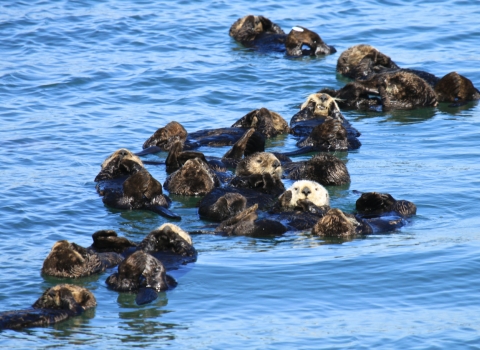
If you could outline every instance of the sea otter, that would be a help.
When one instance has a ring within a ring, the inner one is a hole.
[[[97,190],[102,197],[102,199],[105,204],[119,209],[134,210],[140,209],[149,210],[172,219],[180,219],[180,217],[167,209],[171,205],[171,200],[168,196],[164,195],[161,184],[144,168],[141,160],[131,152],[125,149],[121,149],[116,151],[103,162],[101,170],[94,180],[97,182]]]
[[[393,62],[390,57],[382,53],[372,46],[364,44],[360,44],[351,47],[341,53],[337,61],[336,69],[340,74],[353,79],[362,78],[371,74],[372,73],[377,73],[389,69],[399,69],[398,65]]]
[[[317,154],[307,161],[291,162],[286,162],[282,164],[286,178],[294,180],[309,180],[317,182],[324,186],[337,186],[347,184],[351,182],[349,173],[345,163],[335,156],[328,154]]]
[[[173,141],[180,140],[183,144],[187,137],[187,132],[183,126],[179,122],[173,121],[168,123],[165,127],[160,128],[148,139],[144,143],[142,149],[149,149],[149,153],[154,153],[162,151],[168,151]]]
[[[436,106],[438,103],[436,94],[434,90],[426,81],[415,74],[404,70],[398,70],[394,71],[387,71],[382,73],[372,74],[368,78],[349,83],[339,90],[323,89],[319,93],[327,93],[336,99],[338,105],[342,108],[385,110],[396,109],[409,109],[420,107]]]
[[[306,28],[298,26],[292,28],[287,36],[280,27],[265,17],[261,16],[248,15],[234,22],[229,30],[229,35],[246,47],[254,48],[263,51],[269,51],[286,52],[290,56],[297,56],[308,55],[310,56],[331,54],[336,52],[335,48],[324,43],[320,36],[316,33]]]
[[[170,223],[166,223],[151,232],[138,244],[137,250],[141,250],[152,255],[161,261],[167,270],[176,269],[180,266],[188,263],[195,262],[197,258],[197,252],[193,245],[190,235],[178,226]]]
[[[137,293],[136,299],[136,303],[140,305],[148,303],[154,300],[158,297],[157,293],[175,287],[177,284],[175,280],[167,274],[162,262],[153,256],[141,250],[137,250],[118,266],[118,271],[107,278],[106,283],[110,289],[122,292],[133,292]]]
[[[89,249],[84,248],[74,243],[71,243],[65,240],[61,240],[54,244],[49,254],[44,261],[42,269],[42,274],[50,276],[69,278],[77,278],[103,272],[107,269],[117,265],[124,259],[121,255],[115,252],[97,253]]]
[[[216,187],[220,186],[220,180],[213,170],[205,162],[198,158],[188,159],[181,168],[168,176],[164,183],[164,187],[172,194],[175,194],[189,196],[202,196]]]
[[[286,223],[286,225],[295,230],[304,230],[311,229],[314,224],[322,217],[329,208],[330,203],[328,191],[321,185],[313,181],[305,180],[301,180],[294,182],[283,194],[279,196],[278,201],[275,206],[270,212],[276,220]]]
[[[311,233],[322,237],[347,238],[357,235],[372,233],[370,227],[361,221],[357,221],[353,215],[349,215],[337,208],[333,208],[325,213],[325,215],[316,222],[312,229]]]
[[[285,189],[281,179],[283,171],[281,163],[274,154],[267,152],[260,152],[254,154],[239,161],[236,170],[236,176],[230,181],[229,186],[239,188],[253,189],[266,194],[278,195],[284,191]]]
[[[281,223],[277,221],[268,219],[258,219],[258,216],[256,212],[258,208],[258,204],[256,204],[242,211],[236,215],[221,222],[215,230],[215,234],[223,234],[231,236],[236,236],[241,235],[255,237],[269,237],[281,235],[287,231],[287,228]]]
[[[389,193],[368,192],[361,195],[356,202],[356,210],[359,215],[363,217],[388,216],[395,215],[407,218],[416,214],[416,207],[414,203],[406,200],[396,200]]]
[[[125,252],[129,250],[131,251],[136,248],[137,244],[131,241],[124,237],[119,237],[114,230],[99,230],[92,234],[93,243],[91,245],[88,249],[98,253],[111,252],[122,254],[124,256],[129,253]]]
[[[241,193],[229,192],[224,195],[217,197],[212,195],[204,197],[198,204],[199,209],[198,210],[199,216],[203,219],[219,222],[223,221],[231,217],[236,215],[246,209],[247,200]]]
[[[33,305],[31,309],[8,311],[0,313],[0,329],[16,329],[30,327],[44,326],[60,322],[72,317],[80,315],[86,310],[90,309],[96,306],[96,300],[93,294],[87,289],[79,286],[68,284],[61,284],[47,289],[37,301]]]
[[[473,100],[480,100],[480,94],[479,90],[475,88],[472,82],[467,78],[461,75],[456,72],[451,72],[444,76],[440,80],[434,87],[435,93],[437,94],[437,98],[439,102],[451,102],[460,103]]]
[[[271,111],[266,108],[261,108],[252,111],[248,113],[232,125],[232,127],[253,128],[262,134],[267,138],[271,138],[281,134],[289,133],[289,128],[288,124],[282,116],[275,112]]]

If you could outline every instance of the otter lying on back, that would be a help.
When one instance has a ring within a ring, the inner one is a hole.
[[[166,274],[165,268],[161,262],[151,255],[139,249],[122,262],[118,267],[118,271],[107,278],[106,283],[111,289],[122,292],[133,292],[137,293],[136,301],[139,305],[148,303],[154,300],[158,297],[157,292],[164,291],[177,285],[176,281],[171,277]]]
[[[336,49],[332,46],[326,45],[318,34],[303,27],[295,26],[287,36],[280,27],[265,17],[261,16],[248,15],[234,22],[229,30],[229,35],[246,47],[250,47],[262,50],[285,52],[291,56],[298,56],[307,55],[311,56],[318,55],[325,55],[335,53]]]
[[[171,201],[169,197],[163,194],[162,186],[143,166],[142,162],[139,158],[129,151],[125,149],[119,149],[110,156],[103,162],[101,170],[94,180],[98,183],[96,187],[105,204],[116,208],[130,210],[143,209],[152,211],[164,216],[174,219],[180,219],[180,217],[167,209],[170,205]]]
[[[0,313],[0,329],[16,329],[30,327],[44,326],[60,322],[72,317],[80,315],[85,311],[96,306],[96,301],[94,295],[87,289],[79,286],[68,284],[60,284],[46,290],[43,294],[33,305],[32,309],[9,311]]]

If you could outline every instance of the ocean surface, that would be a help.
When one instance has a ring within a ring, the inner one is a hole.
[[[104,206],[93,181],[104,159],[120,147],[139,152],[144,141],[157,129],[174,120],[182,123],[188,131],[228,126],[253,109],[264,107],[279,112],[288,122],[308,95],[326,87],[341,88],[348,80],[334,72],[339,54],[352,45],[368,43],[391,57],[401,67],[425,70],[440,77],[455,70],[480,86],[480,7],[476,1],[339,0],[294,2],[281,0],[249,1],[56,1],[37,0],[0,2],[0,252],[0,311],[29,308],[46,288],[66,281],[92,289],[99,306],[83,315],[50,327],[0,331],[0,344],[6,348],[77,348],[266,349],[480,349],[480,108],[477,101],[456,108],[442,103],[438,107],[385,113],[344,111],[345,117],[362,133],[360,150],[335,154],[346,162],[352,181],[350,185],[328,188],[333,206],[352,212],[359,191],[385,192],[416,203],[418,212],[408,225],[393,233],[361,237],[342,242],[328,242],[307,232],[290,232],[276,239],[198,235],[192,237],[199,254],[197,262],[170,273],[178,280],[178,287],[161,295],[152,304],[137,306],[133,294],[120,294],[106,288],[105,280],[115,269],[93,277],[70,280],[41,277],[40,269],[54,242],[64,239],[89,247],[94,231],[109,228],[137,242],[168,219],[146,211],[125,212]],[[279,53],[259,53],[243,47],[228,36],[231,23],[247,14],[265,15],[288,32],[292,26],[301,25],[319,33],[327,44],[335,46],[338,53],[324,57],[289,58]],[[195,205],[199,198],[173,197],[172,210],[183,217],[179,225],[187,231],[203,228],[208,223],[199,219]],[[288,135],[267,142],[268,150],[295,150],[295,140]],[[146,166],[162,184],[167,175],[163,166]],[[207,155],[222,155],[227,148],[201,148]],[[163,160],[165,152],[144,159]]]

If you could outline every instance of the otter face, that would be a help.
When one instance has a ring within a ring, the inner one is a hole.
[[[130,151],[128,149],[122,148],[113,153],[108,157],[104,161],[101,166],[102,170],[108,167],[111,163],[115,162],[120,163],[118,162],[130,161],[136,163],[142,167],[143,167],[143,164],[140,158],[135,155]]]
[[[299,180],[294,183],[287,191],[291,191],[292,197],[290,204],[292,207],[296,206],[299,200],[307,200],[320,207],[329,205],[329,195],[327,190],[323,186],[316,182],[307,180]]]
[[[333,111],[339,111],[339,108],[334,98],[329,95],[325,93],[315,93],[317,94],[312,94],[307,97],[306,101],[302,104],[301,109],[303,109],[310,105],[313,106],[314,115],[319,116],[326,117],[332,114]]]
[[[285,43],[287,54],[293,56],[312,55],[325,55],[335,53],[336,49],[332,46],[326,45],[318,34],[303,27],[297,26],[292,28],[286,39]]]
[[[263,174],[270,173],[274,178],[279,179],[281,178],[283,171],[281,164],[277,157],[271,153],[265,152],[260,152],[252,155],[240,161],[237,166],[236,171],[236,176],[246,176],[254,174]]]

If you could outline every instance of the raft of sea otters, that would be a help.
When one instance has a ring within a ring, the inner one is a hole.
[[[353,213],[346,213],[337,208],[331,208],[329,194],[324,186],[335,186],[350,183],[350,176],[345,164],[329,152],[357,149],[362,145],[358,139],[361,134],[343,116],[340,108],[367,109],[408,109],[424,106],[436,106],[438,102],[462,103],[480,98],[480,94],[470,80],[454,72],[439,78],[427,72],[401,68],[389,57],[371,46],[362,44],[350,47],[339,55],[336,71],[353,80],[338,90],[325,88],[308,96],[289,124],[278,114],[265,108],[256,109],[242,117],[229,128],[197,131],[189,134],[180,123],[173,121],[158,130],[143,143],[143,150],[135,154],[123,148],[114,152],[103,162],[96,178],[98,192],[107,206],[128,210],[149,210],[173,220],[182,219],[168,208],[173,200],[163,193],[163,188],[176,195],[199,196],[198,213],[201,218],[217,224],[215,228],[188,233],[175,224],[167,223],[152,231],[140,242],[133,242],[108,229],[94,232],[92,245],[86,248],[64,240],[55,242],[43,265],[41,274],[63,278],[78,278],[102,272],[118,265],[118,270],[106,279],[107,286],[114,291],[136,293],[136,304],[149,303],[157,298],[157,293],[175,287],[177,282],[166,272],[197,260],[190,234],[242,235],[256,237],[268,237],[281,235],[288,231],[307,231],[325,238],[349,238],[360,235],[393,231],[402,226],[416,213],[416,205],[406,200],[396,200],[389,194],[373,192],[360,194]],[[229,34],[238,42],[255,50],[284,52],[290,56],[333,54],[337,49],[324,43],[318,34],[304,27],[294,27],[288,35],[276,24],[262,16],[248,15],[238,20],[231,26]],[[80,314],[96,305],[95,296],[85,288],[69,284],[61,284],[46,290],[30,309],[11,311],[0,313],[0,328],[20,328],[52,324]],[[297,139],[297,150],[283,153],[265,152],[265,139],[288,133]],[[194,150],[202,146],[232,146],[222,157],[208,157]],[[144,165],[165,164],[168,176],[163,185],[150,174]],[[143,161],[138,157],[157,152],[169,152],[163,162]],[[305,161],[294,161],[289,157],[312,152],[322,152]],[[296,180],[290,188],[285,188],[281,179]]]

